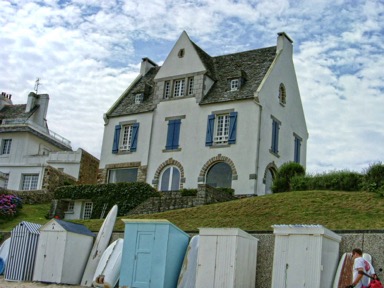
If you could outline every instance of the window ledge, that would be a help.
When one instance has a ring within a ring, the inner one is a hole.
[[[74,211],[65,211],[64,214],[74,214]]]
[[[178,152],[182,150],[181,148],[176,148],[178,149],[163,149],[162,151],[163,153],[172,152]]]
[[[278,153],[279,152],[274,152],[274,151],[270,149],[269,152],[278,158],[280,157]]]
[[[283,107],[285,107],[285,103],[281,102],[278,103]]]
[[[209,147],[213,149],[216,148],[226,148],[231,146],[232,145],[227,143],[225,144],[214,144],[211,146]]]
[[[118,151],[118,153],[115,153],[118,155],[131,154],[134,152],[132,151]]]

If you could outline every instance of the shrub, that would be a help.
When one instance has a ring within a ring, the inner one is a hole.
[[[226,193],[233,196],[234,194],[234,190],[233,188],[225,187],[217,187],[219,188],[215,188]]]
[[[183,188],[185,189],[180,190],[182,196],[196,196],[198,191],[196,190],[198,189],[189,189]]]
[[[384,165],[380,162],[372,164],[365,170],[364,176],[363,187],[363,189],[372,192],[378,192],[384,190]]]
[[[320,174],[301,176],[296,176],[291,179],[291,190],[301,191],[306,190],[322,190],[345,191],[356,191],[360,190],[363,181],[363,177],[360,173],[347,171],[335,171],[331,172]]]
[[[20,198],[12,194],[2,193],[4,194],[0,194],[0,218],[9,220],[10,219],[14,218],[18,213],[20,208],[22,208],[22,202]]]
[[[152,196],[158,196],[159,194],[153,187],[146,183],[142,182],[134,182],[130,183],[116,183],[110,184],[88,185],[84,185],[66,186],[60,187],[55,190],[55,199],[70,199],[74,200],[79,199],[90,199],[93,203],[92,218],[98,218],[101,214],[104,204],[108,204],[108,208],[110,208],[117,203],[118,207],[118,216],[126,215],[130,209],[132,209]]]
[[[305,175],[305,170],[303,166],[298,163],[294,162],[287,162],[282,165],[278,170],[276,174],[276,176],[273,182],[272,190],[274,193],[291,191],[291,179],[295,176],[301,175]]]

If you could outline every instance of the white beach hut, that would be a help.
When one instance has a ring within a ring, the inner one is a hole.
[[[257,251],[258,239],[238,228],[199,228],[199,235],[200,235],[197,261],[196,288],[219,288],[223,287],[230,288],[242,288],[255,287],[256,275]]]
[[[7,263],[5,269],[5,280],[10,281],[28,281],[32,280],[34,264],[39,236],[39,229],[41,225],[25,221],[21,221],[16,227],[12,229],[11,236],[10,245]]]
[[[92,246],[95,235],[87,228],[84,225],[72,223],[56,219],[52,219],[40,228],[40,236],[37,249],[35,265],[33,276],[33,281],[68,284],[79,284]]]
[[[327,288],[332,287],[333,279],[337,267],[339,255],[339,244],[342,237],[320,225],[274,225],[275,242],[272,279],[272,287],[298,287]]]

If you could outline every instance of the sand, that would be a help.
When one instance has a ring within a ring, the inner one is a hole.
[[[37,287],[56,288],[76,288],[85,287],[83,286],[73,285],[69,285],[59,284],[61,285],[55,284],[48,284],[36,282],[15,282],[5,281],[3,276],[0,276],[0,288],[15,288],[13,287],[22,288],[32,288]]]

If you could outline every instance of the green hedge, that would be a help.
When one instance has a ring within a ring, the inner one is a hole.
[[[120,216],[125,215],[132,209],[152,196],[159,196],[159,194],[153,187],[146,183],[140,182],[134,182],[132,183],[118,183],[110,184],[88,185],[65,186],[57,188],[55,191],[55,199],[70,199],[74,200],[79,199],[90,199],[93,203],[92,218],[99,218],[101,214],[104,204],[108,204],[107,210],[117,203],[118,207],[118,215]]]
[[[291,186],[291,181],[293,177],[298,176],[304,176],[305,174],[305,170],[303,166],[298,163],[294,162],[288,162],[281,165],[276,174],[276,176],[273,182],[272,189],[273,193],[283,192],[287,192],[293,190],[294,190]]]
[[[334,171],[326,173],[313,175],[300,176],[296,176],[291,179],[291,190],[295,191],[318,190],[345,191],[357,191],[361,190],[364,177],[362,174],[356,172],[346,171]]]

